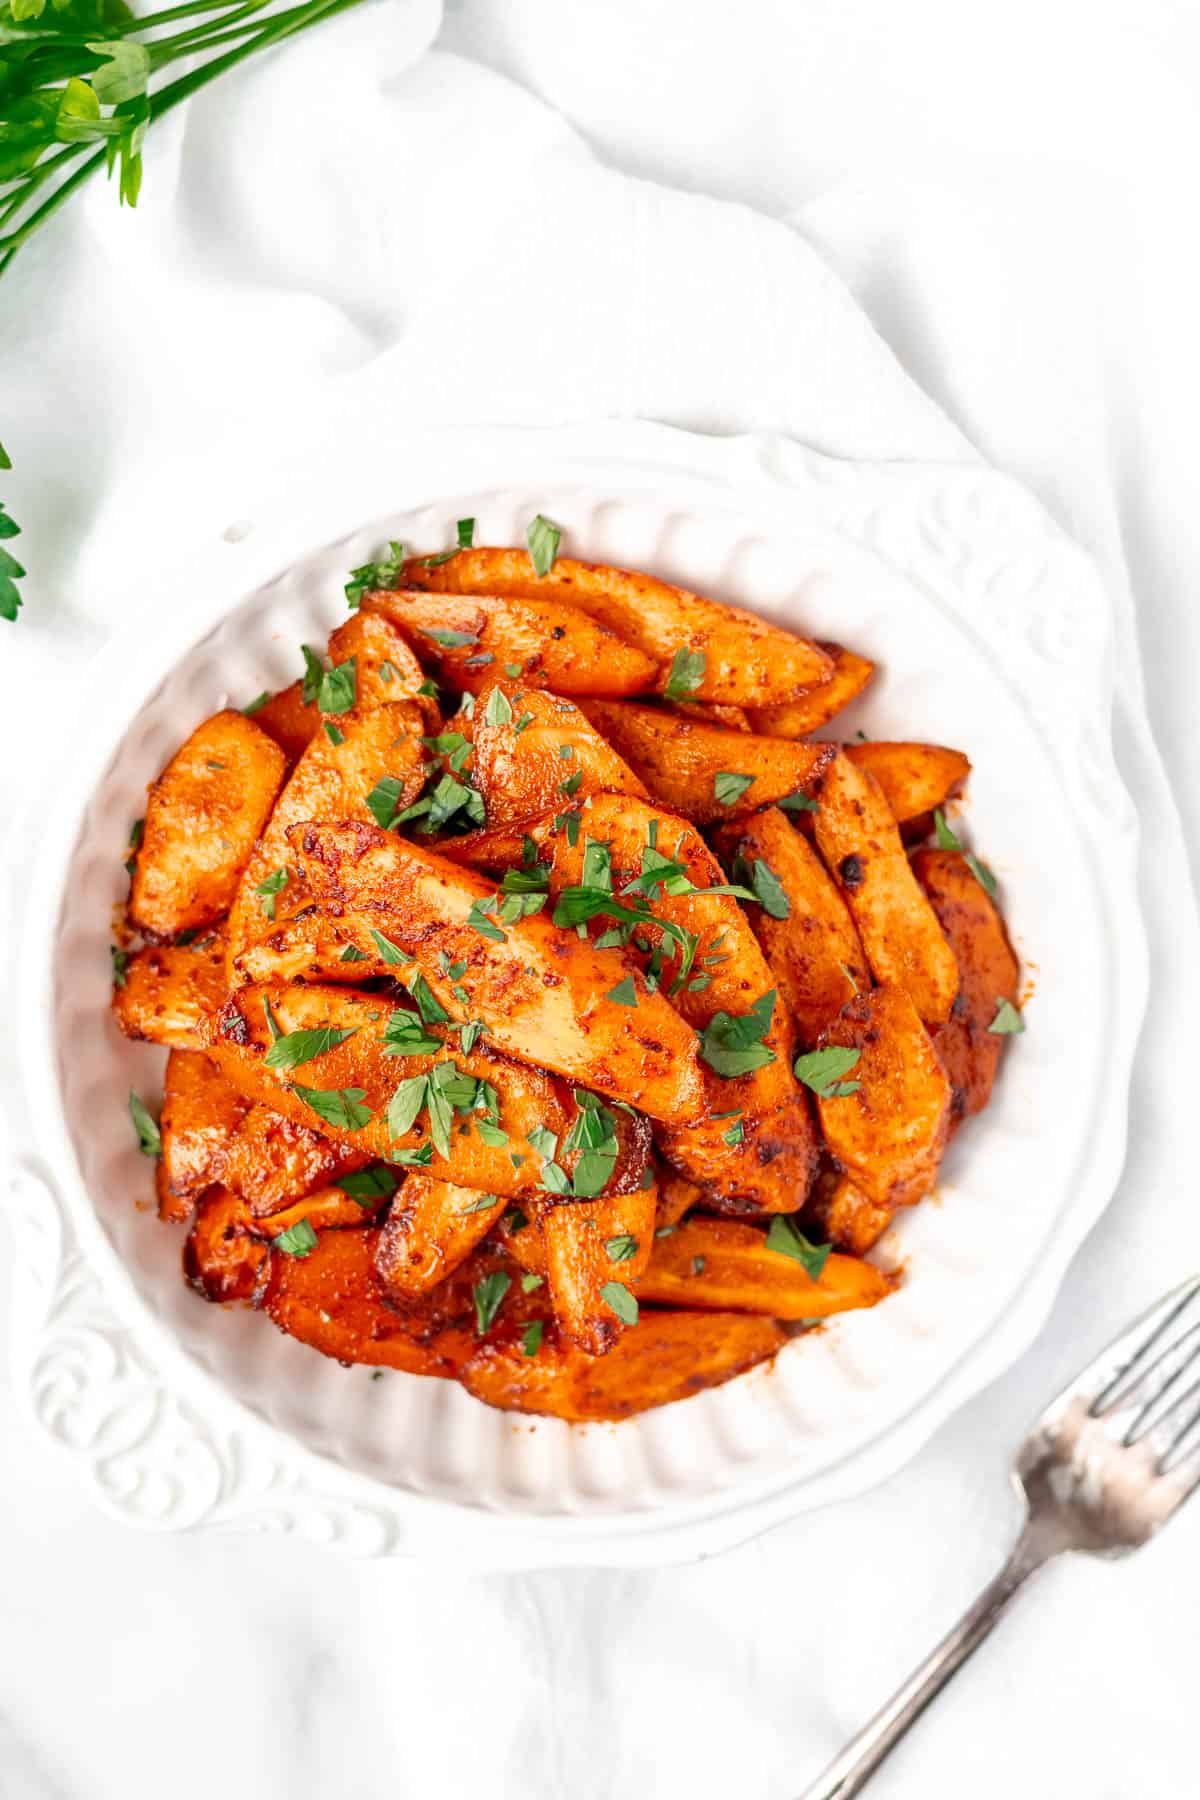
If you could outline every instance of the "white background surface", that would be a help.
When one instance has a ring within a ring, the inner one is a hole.
[[[656,416],[706,430],[770,424],[846,452],[941,455],[955,442],[913,399],[908,442],[881,445],[870,416],[835,404],[842,379],[781,306],[802,237],[841,274],[900,359],[971,443],[1029,483],[1103,561],[1119,607],[1128,573],[1154,723],[1195,854],[1200,845],[1200,765],[1192,721],[1200,643],[1194,426],[1200,281],[1194,250],[1200,27],[1184,3],[829,4],[464,4],[451,9],[439,48],[499,70],[558,110],[610,168],[749,204],[781,224],[657,197],[598,174],[553,116],[445,55],[405,68],[438,21],[432,3],[398,1],[347,20],[167,133],[133,221],[101,190],[5,278],[0,431],[19,464],[9,492],[31,568],[28,616],[6,638],[0,774],[12,801],[27,798],[53,683],[102,639],[123,587],[140,594],[180,532],[231,518],[263,441],[298,442],[320,378],[422,417]],[[1158,986],[1134,1095],[1130,1165],[1118,1200],[1079,1258],[1039,1347],[884,1489],[706,1565],[656,1574],[466,1578],[449,1571],[345,1565],[282,1543],[139,1537],[101,1519],[48,1452],[20,1428],[1,1387],[0,1794],[18,1800],[207,1795],[215,1784],[280,1800],[331,1793],[558,1796],[794,1794],[993,1571],[1014,1525],[1003,1469],[1030,1412],[1114,1326],[1196,1262],[1186,1022],[1196,1002],[1193,904],[1151,779],[1144,787]],[[874,1786],[879,1795],[1185,1795],[1193,1775],[1194,1633],[1186,1606],[1200,1564],[1200,1517],[1125,1565],[1066,1565],[1048,1574]],[[366,146],[395,156],[385,204],[361,177]],[[619,340],[621,316],[648,324]]]

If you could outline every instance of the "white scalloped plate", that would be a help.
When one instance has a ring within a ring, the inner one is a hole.
[[[440,1552],[486,1567],[667,1561],[710,1551],[889,1474],[961,1401],[1004,1367],[1035,1335],[1071,1253],[1108,1199],[1123,1153],[1128,1068],[1145,997],[1145,943],[1134,891],[1135,819],[1111,759],[1109,610],[1091,566],[1017,486],[981,467],[843,466],[779,441],[702,439],[643,425],[547,433],[498,431],[428,437],[384,454],[377,439],[342,451],[338,468],[200,551],[143,616],[91,671],[81,729],[42,833],[23,959],[22,1031],[36,1144],[7,1185],[20,1231],[15,1335],[18,1373],[35,1416],[81,1462],[106,1505],[144,1526],[284,1528],[364,1552]],[[131,1084],[153,1097],[164,1057],[121,1040],[108,1019],[109,917],[124,891],[123,844],[148,780],[202,716],[294,677],[300,640],[317,639],[344,614],[344,574],[391,536],[429,550],[451,542],[455,518],[476,515],[479,542],[515,542],[538,509],[562,523],[572,553],[642,567],[870,653],[885,673],[846,727],[963,745],[975,762],[966,824],[1002,880],[1006,907],[1035,992],[990,1110],[956,1140],[938,1196],[905,1219],[882,1249],[908,1271],[895,1298],[787,1347],[771,1368],[622,1426],[577,1428],[490,1411],[450,1384],[343,1369],[279,1335],[260,1316],[205,1306],[181,1284],[178,1237],[149,1211],[150,1171],[133,1144],[124,1102]]]

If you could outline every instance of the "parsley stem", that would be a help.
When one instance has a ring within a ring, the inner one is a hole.
[[[113,28],[110,35],[117,36],[132,35],[199,14],[225,11],[231,0],[189,0],[186,4],[160,10],[159,12],[135,17]]]
[[[227,1],[215,7],[210,0],[191,0],[188,4],[129,22],[126,33],[197,13],[223,11],[225,16],[210,23],[218,28],[206,45],[193,31],[179,34],[163,63],[183,55],[192,55],[234,36],[242,41],[162,88],[149,99],[149,117],[152,122],[249,56],[331,15],[360,4],[362,0],[310,0],[267,18],[265,22],[222,29],[231,19],[244,18],[269,0],[246,0],[231,9]],[[107,158],[107,148],[102,148],[67,173],[61,184],[19,224],[0,236],[0,276],[6,270],[20,247]],[[22,178],[15,189],[0,199],[0,223],[16,215],[26,205],[38,187],[65,162],[78,155],[80,146],[70,145]],[[167,51],[167,42],[149,48]]]
[[[195,54],[258,28],[258,22],[249,16],[259,14],[272,0],[245,0],[244,4],[233,7],[217,20],[207,19],[171,36],[158,40],[147,47],[154,67],[158,68],[176,59],[185,52]],[[275,23],[283,15],[274,15],[270,22]],[[239,25],[238,20],[247,21]]]

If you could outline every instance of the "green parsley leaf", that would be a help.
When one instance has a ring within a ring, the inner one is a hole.
[[[726,1132],[722,1134],[723,1141],[731,1147],[739,1147],[745,1140],[745,1128],[743,1119],[739,1116],[735,1119]]]
[[[325,1027],[314,1029],[302,1030],[278,1036],[268,1049],[264,1058],[265,1066],[275,1069],[291,1069],[310,1061],[354,1035],[358,1028],[338,1029]]]
[[[163,1153],[159,1126],[139,1096],[131,1089],[128,1101],[128,1109],[137,1135],[139,1148],[143,1155],[158,1157]]]
[[[954,852],[962,852],[964,847],[961,841],[949,826],[941,809],[937,809],[934,814],[935,840],[937,848]]]
[[[303,704],[310,705],[316,700],[326,673],[324,661],[320,654],[307,644],[301,644],[301,651],[304,661],[304,673],[302,682],[301,699]]]
[[[614,1115],[588,1090],[574,1089],[574,1097],[581,1110],[563,1142],[563,1151],[581,1151],[570,1185],[570,1190],[575,1196],[590,1198],[600,1194],[611,1176],[619,1154],[619,1143]]]
[[[387,1154],[389,1162],[401,1166],[427,1167],[431,1165],[433,1150],[432,1144],[426,1141],[415,1147],[403,1149],[390,1148]]]
[[[544,1330],[544,1320],[539,1319],[529,1322],[522,1331],[522,1355],[526,1358],[532,1359],[536,1356],[542,1342]]]
[[[615,986],[606,993],[605,998],[623,1006],[636,1007],[638,1003],[638,999],[635,983],[632,974],[628,974]]]
[[[520,678],[524,672],[524,665],[517,663],[507,663],[505,666],[505,674],[511,679],[515,680]]]
[[[346,662],[336,666],[323,675],[318,692],[318,707],[323,714],[342,715],[351,710],[357,702],[357,679],[356,658],[352,657]]]
[[[549,870],[540,865],[505,871],[502,881],[502,891],[507,894],[546,893],[549,885]]]
[[[497,905],[499,896],[495,894],[488,899],[474,902],[468,912],[466,923],[480,935],[488,939],[501,943],[507,942],[507,935],[491,920],[486,916],[489,909]]]
[[[571,1179],[556,1161],[543,1162],[541,1173],[542,1183],[547,1190],[562,1195],[569,1195],[572,1191]]]
[[[621,1283],[610,1281],[601,1286],[600,1296],[618,1318],[627,1326],[637,1326],[639,1313],[638,1302],[627,1286]]]
[[[475,1122],[478,1135],[485,1145],[494,1148],[507,1148],[509,1141],[509,1134],[491,1121],[483,1118],[477,1118]]]
[[[562,535],[562,530],[539,513],[527,528],[526,539],[535,574],[539,577],[544,577],[549,573],[555,561]]]
[[[463,1054],[469,1054],[474,1048],[480,1037],[486,1032],[487,1028],[482,1021],[469,1020],[458,1026],[460,1038],[460,1046]]]
[[[373,1117],[372,1109],[362,1104],[365,1097],[365,1089],[357,1088],[323,1090],[310,1088],[293,1083],[290,1088],[312,1110],[328,1124],[338,1129],[349,1131],[360,1131]]]
[[[261,897],[262,910],[266,918],[274,920],[276,916],[276,897],[287,886],[289,875],[287,868],[281,865],[254,888],[255,893]]]
[[[399,1185],[398,1179],[385,1164],[375,1164],[361,1170],[350,1172],[337,1178],[334,1184],[350,1198],[365,1209],[371,1209],[382,1200],[389,1198],[395,1193]]]
[[[473,1288],[473,1299],[476,1318],[476,1334],[481,1337],[489,1330],[511,1284],[511,1277],[505,1271],[497,1270],[482,1278]]]
[[[817,801],[802,792],[798,791],[775,800],[774,804],[786,812],[805,812],[814,813],[819,810]]]
[[[318,1239],[317,1234],[308,1218],[302,1218],[273,1239],[274,1246],[289,1255],[300,1258],[308,1256],[317,1247]]]
[[[389,543],[387,556],[365,564],[352,571],[350,579],[346,584],[344,590],[349,607],[353,610],[358,607],[364,594],[370,590],[392,588],[399,585],[407,552],[402,544],[394,540]]]
[[[366,800],[367,807],[381,829],[388,830],[394,826],[404,791],[404,784],[398,777],[384,775],[373,787]]]
[[[705,679],[707,659],[703,651],[694,652],[682,647],[675,652],[664,690],[664,697],[670,700],[684,699],[700,687]]]
[[[439,645],[445,648],[455,648],[478,644],[479,640],[478,634],[448,629],[437,629],[425,628],[423,634]]]
[[[264,708],[269,702],[271,698],[269,691],[264,690],[253,700],[241,709],[244,716],[252,717]]]
[[[345,733],[328,719],[323,721],[323,728],[329,742],[336,747],[345,742]]]
[[[858,1064],[861,1050],[837,1046],[828,1047],[799,1055],[794,1064],[794,1075],[822,1099],[850,1096],[861,1088],[861,1082],[846,1082],[842,1078]]]
[[[831,1244],[814,1245],[802,1233],[790,1215],[777,1214],[773,1217],[766,1239],[766,1248],[799,1262],[813,1281],[819,1281],[831,1251]]]
[[[705,1028],[701,1038],[701,1056],[718,1075],[729,1078],[746,1074],[775,1060],[775,1053],[762,1042],[771,1025],[776,998],[776,990],[770,990],[760,998],[746,1014],[734,1016],[724,1012],[716,1013]]]
[[[115,988],[123,988],[127,983],[127,970],[130,957],[129,952],[113,944],[110,948],[112,982]]]
[[[471,1203],[457,1210],[463,1215],[477,1214],[490,1210],[498,1204],[498,1196],[491,1193],[485,1193],[480,1195]]]
[[[343,951],[339,959],[342,962],[355,962],[368,960],[367,954],[353,945],[348,945]]]
[[[417,694],[424,697],[429,697],[437,700],[439,696],[439,690],[436,682],[431,678],[425,678],[418,687]]]
[[[420,1075],[403,1079],[398,1085],[389,1103],[386,1115],[389,1135],[394,1142],[411,1130],[417,1118],[426,1105],[429,1088],[429,1075]]]
[[[973,875],[990,898],[995,898],[998,890],[998,885],[993,871],[972,852],[965,852],[965,860]]]
[[[398,966],[412,961],[413,957],[374,928],[370,928],[370,934],[384,963],[390,966]]]
[[[426,1024],[441,1023],[449,1023],[450,1016],[441,1005],[431,991],[423,974],[418,973],[409,985],[409,990],[416,1003],[422,1019]]]
[[[381,681],[388,685],[398,678],[398,673],[391,661],[387,659],[382,659],[379,665],[378,673]]]
[[[755,777],[731,771],[717,771],[714,776],[713,786],[715,798],[720,805],[727,807],[732,805],[744,795],[753,784]]]
[[[1023,1033],[1026,1028],[1022,1013],[1006,998],[998,998],[996,1015],[988,1028],[989,1033],[1000,1035],[1014,1035]]]
[[[557,1152],[558,1142],[557,1136],[544,1126],[538,1125],[527,1132],[527,1140],[538,1155],[545,1159],[553,1159]]]
[[[527,1294],[536,1290],[545,1284],[543,1275],[526,1271],[521,1277],[521,1284],[522,1292]]]
[[[706,1263],[706,1258],[702,1255],[694,1255],[692,1259],[692,1272],[693,1276],[698,1276],[703,1273]]]
[[[790,902],[786,893],[773,871],[765,860],[754,858],[749,869],[749,882],[755,897],[769,916],[779,921],[790,916]]]
[[[440,1054],[444,1047],[441,1040],[428,1034],[417,1015],[402,1009],[397,1009],[391,1013],[385,1027],[383,1041],[384,1055],[401,1056]]]
[[[492,726],[501,726],[511,723],[513,716],[512,705],[503,691],[498,686],[491,689],[484,711],[485,722]]]
[[[637,1254],[639,1247],[638,1240],[629,1233],[621,1233],[607,1240],[605,1247],[607,1255],[612,1262],[617,1263],[632,1259]]]
[[[456,529],[457,545],[459,549],[472,548],[474,543],[475,517],[458,519]]]

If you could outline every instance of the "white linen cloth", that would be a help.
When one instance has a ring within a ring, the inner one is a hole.
[[[1117,748],[1144,826],[1143,889],[1154,958],[1152,1002],[1134,1084],[1128,1168],[1117,1200],[1078,1257],[1039,1345],[882,1489],[695,1568],[483,1578],[337,1561],[278,1542],[139,1536],[100,1518],[45,1447],[24,1432],[1,1382],[0,1792],[9,1800],[207,1798],[215,1783],[275,1800],[427,1793],[605,1800],[621,1794],[793,1796],[999,1566],[1015,1522],[1004,1469],[1027,1419],[1107,1334],[1195,1263],[1189,1030],[1200,996],[1194,905],[1179,822],[1140,711],[1139,641],[1151,675],[1151,710],[1191,826],[1200,824],[1200,768],[1190,728],[1200,632],[1189,598],[1200,568],[1192,451],[1176,386],[1196,373],[1197,270],[1176,245],[1191,235],[1181,185],[1197,154],[1195,25],[1182,4],[1016,0],[965,11],[942,0],[743,5],[462,0],[442,25],[435,0],[385,0],[230,78],[152,135],[143,201],[132,217],[99,185],[20,257],[1,289],[0,431],[18,466],[0,489],[25,529],[27,613],[5,633],[0,776],[12,810],[36,781],[38,732],[70,718],[67,678],[147,594],[165,563],[383,407],[423,422],[647,416],[709,432],[777,429],[839,456],[990,458],[1024,478],[1102,561],[1122,638]],[[1046,1575],[874,1784],[879,1796],[1184,1795],[1195,1780],[1185,1682],[1195,1663],[1187,1596],[1200,1568],[1200,1513],[1126,1565],[1066,1564]],[[9,1090],[21,1046],[3,1042]]]

